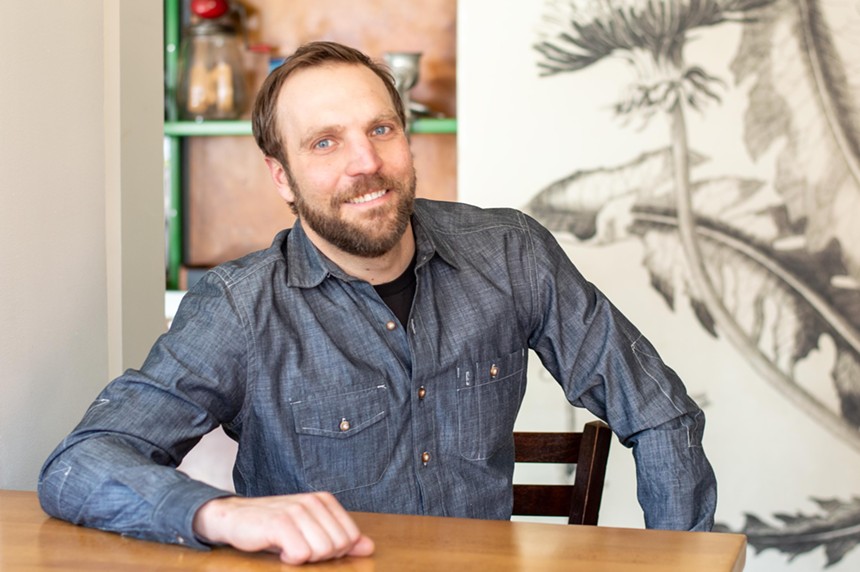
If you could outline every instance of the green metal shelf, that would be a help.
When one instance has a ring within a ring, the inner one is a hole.
[[[207,121],[203,122],[185,121],[165,121],[164,128],[164,135],[169,136],[183,137],[186,136],[248,136],[252,134],[250,121]]]
[[[252,133],[251,122],[246,120],[224,121],[212,121],[200,122],[188,121],[166,121],[164,127],[164,135],[169,136],[181,137],[188,136],[250,136]],[[453,118],[422,118],[414,120],[411,130],[412,134],[455,134],[457,130],[457,120]]]
[[[166,286],[168,290],[177,290],[179,286],[179,276],[183,250],[182,205],[181,142],[178,137],[165,135],[165,163],[166,177],[169,188],[165,190],[168,199],[165,210],[166,240]],[[175,92],[177,80],[178,54],[180,41],[181,17],[180,0],[164,0],[164,55],[165,77],[165,123],[169,123],[177,119]]]

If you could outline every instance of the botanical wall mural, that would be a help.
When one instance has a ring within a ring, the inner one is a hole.
[[[860,1],[827,0],[549,0],[494,22],[489,3],[461,0],[458,92],[467,94],[500,69],[519,87],[492,99],[497,114],[514,112],[524,130],[511,129],[511,119],[493,121],[484,101],[460,96],[461,200],[498,205],[501,187],[507,203],[524,209],[553,230],[577,264],[586,251],[619,252],[618,245],[636,243],[636,261],[603,258],[599,264],[614,266],[600,288],[648,289],[657,294],[664,314],[690,314],[689,330],[707,336],[726,351],[725,370],[707,371],[681,355],[682,376],[705,407],[721,491],[718,527],[749,535],[749,570],[855,570],[860,561],[860,258]],[[540,171],[493,180],[485,171],[509,164],[501,156],[513,152]],[[745,444],[728,431],[714,432],[731,416],[744,423],[743,410],[754,402],[753,430]],[[508,27],[507,47],[479,45],[468,33],[480,20],[482,30]],[[705,342],[692,349],[683,338],[693,334],[677,330],[660,349],[672,353],[711,352]],[[765,505],[721,485],[738,482],[754,489],[784,489]],[[762,465],[738,452],[744,444],[780,461]],[[784,426],[781,440],[755,440],[776,425]],[[486,63],[493,54],[510,53],[505,66]],[[644,313],[646,334],[664,319]],[[508,138],[510,144],[477,144],[478,138]],[[756,400],[764,385],[775,398]]]

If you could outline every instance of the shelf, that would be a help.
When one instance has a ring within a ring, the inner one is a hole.
[[[212,121],[204,122],[182,121],[165,121],[164,128],[164,135],[169,136],[248,136],[252,134],[251,125],[250,121],[240,121]]]
[[[165,121],[164,128],[164,135],[177,137],[190,136],[250,136],[252,132],[250,121],[238,120],[234,121],[206,121],[202,122],[186,121]],[[455,134],[457,130],[457,120],[453,118],[423,118],[413,121],[411,132],[415,134]]]
[[[423,118],[413,120],[411,132],[415,134],[456,134],[457,130],[457,122],[456,118]]]

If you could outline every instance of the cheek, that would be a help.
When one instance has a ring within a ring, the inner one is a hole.
[[[404,143],[402,146],[398,146],[390,151],[384,158],[384,164],[388,166],[391,171],[403,172],[407,172],[411,169],[413,160],[411,150],[408,144]]]
[[[311,166],[304,170],[304,176],[298,181],[300,188],[305,195],[322,196],[330,195],[340,186],[342,186],[342,171],[336,166],[329,163],[322,162]]]

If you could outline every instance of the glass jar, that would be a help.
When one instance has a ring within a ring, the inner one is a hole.
[[[237,119],[244,110],[247,92],[239,39],[235,27],[228,23],[205,20],[190,26],[187,30],[180,46],[177,95],[178,108],[182,118],[198,121],[213,119]]]

